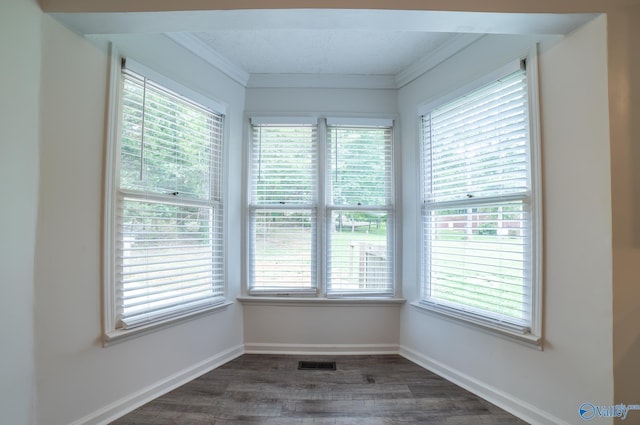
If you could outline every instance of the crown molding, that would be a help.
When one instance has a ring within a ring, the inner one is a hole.
[[[183,47],[204,60],[211,65],[235,81],[246,87],[251,75],[241,68],[234,64],[211,48],[208,45],[192,34],[188,33],[167,33],[166,36]]]
[[[189,51],[201,58],[227,76],[247,88],[324,88],[353,89],[398,89],[408,84],[465,48],[484,36],[483,34],[471,34],[463,33],[455,35],[452,39],[427,56],[411,65],[396,75],[360,75],[352,74],[348,75],[328,74],[250,74],[221,55],[193,34],[189,33],[167,33],[166,36]]]
[[[408,84],[451,57],[478,40],[484,36],[484,34],[459,33],[454,36],[448,41],[427,56],[414,63],[404,70],[398,73],[395,77],[396,88],[401,88]]]

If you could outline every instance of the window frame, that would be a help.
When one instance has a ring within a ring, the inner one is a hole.
[[[195,309],[188,309],[183,312],[167,317],[162,317],[127,329],[120,325],[119,311],[120,307],[117,301],[118,286],[117,277],[117,253],[118,244],[116,235],[119,228],[117,224],[120,192],[120,169],[122,114],[122,74],[124,57],[113,44],[109,44],[110,67],[109,72],[109,104],[107,114],[108,125],[106,135],[103,232],[104,236],[103,297],[103,331],[102,340],[104,347],[192,319],[211,312],[224,310],[233,303],[227,299],[227,208],[227,182],[226,175],[228,150],[226,146],[228,138],[228,128],[224,124],[226,120],[226,105],[199,93],[161,74],[130,58],[126,59],[128,69],[147,78],[162,87],[197,104],[203,105],[221,116],[222,120],[220,175],[221,181],[216,183],[220,193],[217,202],[212,196],[208,202],[212,208],[221,210],[222,214],[221,230],[222,246],[222,295],[216,298],[215,302]]]
[[[242,295],[239,299],[244,302],[281,302],[285,300],[292,302],[344,302],[380,302],[384,303],[401,301],[400,268],[397,263],[398,242],[397,197],[400,192],[398,187],[399,179],[396,175],[398,169],[399,154],[398,123],[396,117],[380,115],[355,117],[318,114],[313,116],[279,115],[269,115],[247,112],[245,118],[244,181],[243,185],[245,201],[243,207],[243,276]],[[312,290],[264,290],[251,288],[251,212],[255,207],[251,205],[251,191],[252,137],[253,131],[252,120],[258,123],[278,125],[288,125],[313,122],[317,122],[317,196],[314,209],[316,216],[316,238],[315,243],[316,259],[316,284]],[[328,120],[340,125],[348,125],[358,127],[372,127],[381,126],[388,122],[391,132],[391,205],[383,207],[389,211],[391,225],[387,230],[388,249],[392,258],[390,262],[391,272],[391,293],[385,294],[368,293],[330,294],[327,287],[328,259],[328,249],[330,226],[329,214],[334,210],[344,209],[343,206],[332,206],[328,197],[330,178],[329,161],[327,160],[328,140]]]
[[[465,324],[485,330],[531,346],[541,348],[542,342],[543,260],[542,201],[541,150],[539,111],[538,70],[537,46],[533,47],[516,58],[477,79],[454,90],[447,94],[424,103],[418,107],[418,127],[422,126],[422,117],[435,109],[499,79],[509,74],[508,70],[514,68],[514,62],[521,63],[525,60],[528,97],[528,121],[529,129],[528,152],[530,168],[529,175],[529,189],[531,232],[530,236],[531,252],[529,258],[531,262],[531,312],[527,326],[521,326],[500,322],[486,315],[480,315],[444,304],[437,303],[428,299],[428,282],[424,273],[429,254],[425,249],[426,244],[423,213],[427,208],[423,206],[424,180],[425,169],[422,162],[424,141],[421,129],[418,130],[417,145],[420,192],[417,213],[419,233],[418,248],[420,259],[417,264],[420,290],[420,299],[413,306]]]

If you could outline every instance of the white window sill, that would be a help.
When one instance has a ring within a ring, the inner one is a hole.
[[[542,338],[536,335],[506,326],[501,325],[488,319],[484,320],[476,316],[460,311],[455,311],[433,304],[425,302],[413,302],[409,304],[419,311],[433,314],[445,319],[454,321],[460,324],[520,343],[523,345],[542,350]]]
[[[266,305],[309,306],[313,305],[318,306],[384,306],[401,305],[405,303],[407,299],[401,298],[329,298],[307,297],[277,296],[241,296],[236,299],[241,303],[251,305]]]
[[[218,304],[213,305],[203,309],[187,313],[179,316],[166,319],[130,329],[121,329],[105,332],[103,340],[103,346],[105,347],[144,335],[188,321],[198,318],[204,315],[224,310],[234,303],[230,301],[225,301]]]

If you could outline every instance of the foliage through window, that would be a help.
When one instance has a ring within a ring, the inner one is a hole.
[[[269,119],[253,118],[252,123],[249,190],[249,292],[254,294],[275,292],[327,296],[390,296],[394,295],[393,278],[393,208],[392,132],[391,121],[378,125],[345,125],[328,120],[314,120],[286,125],[269,123]],[[324,140],[319,140],[319,133],[326,134]]]
[[[363,127],[344,125],[334,125],[330,120],[327,132],[328,171],[331,175],[327,211],[332,225],[328,233],[328,254],[327,280],[328,292],[336,294],[367,293],[374,295],[393,295],[392,257],[393,201],[392,131],[390,127]]]
[[[537,203],[532,175],[532,141],[530,135],[529,98],[527,71],[521,66],[489,84],[434,109],[422,116],[422,151],[423,303],[444,312],[481,321],[525,333],[530,333],[535,320],[537,284],[535,248],[536,216]]]
[[[203,310],[222,302],[224,293],[222,175],[223,155],[223,116],[125,68],[121,75],[121,114],[116,206],[114,283],[115,289],[116,329],[129,329]]]

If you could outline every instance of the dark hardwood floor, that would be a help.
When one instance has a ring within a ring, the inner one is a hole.
[[[397,355],[353,356],[331,356],[244,355],[137,409],[112,423],[118,425],[230,425],[253,424],[284,425],[353,425],[434,424],[461,425],[524,424],[526,423],[480,398]],[[314,361],[336,361],[336,370],[298,370],[299,360]]]

